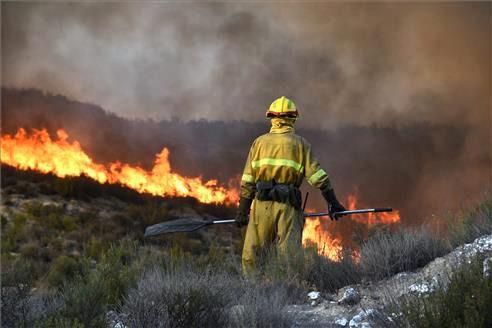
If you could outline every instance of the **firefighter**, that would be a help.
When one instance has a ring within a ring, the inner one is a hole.
[[[256,272],[258,257],[263,250],[274,244],[280,252],[285,251],[288,246],[301,247],[304,218],[302,208],[301,194],[299,188],[304,178],[313,186],[320,189],[328,204],[329,213],[345,210],[336,197],[328,176],[313,155],[310,144],[303,138],[295,133],[294,125],[299,115],[296,106],[292,100],[282,96],[273,102],[266,113],[266,117],[271,121],[270,132],[257,138],[251,146],[241,180],[241,196],[236,218],[238,225],[247,227],[242,256],[242,265],[244,274],[250,276]]]

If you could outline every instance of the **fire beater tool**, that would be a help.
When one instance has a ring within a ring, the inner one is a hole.
[[[231,224],[236,222],[236,220],[232,218],[226,218],[218,220],[204,220],[200,217],[195,216],[191,217],[185,217],[160,223],[147,227],[145,231],[144,237],[156,236],[162,234],[180,232],[192,232],[210,225],[221,224]],[[337,212],[333,213],[333,216],[338,217],[346,215],[369,213],[387,212],[391,212],[393,208],[370,208],[368,209],[360,209]],[[318,217],[329,216],[329,212],[320,212],[316,213],[304,213],[304,217]]]

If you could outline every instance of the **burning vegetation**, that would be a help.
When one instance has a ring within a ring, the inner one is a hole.
[[[355,261],[359,260],[360,255],[356,245],[352,245],[351,241],[347,238],[343,238],[349,234],[342,235],[336,232],[336,225],[340,223],[331,222],[328,218],[307,218],[303,230],[303,246],[315,246],[319,254],[323,255],[334,261],[339,261],[343,256],[344,248],[352,248],[352,256]],[[401,220],[399,210],[387,213],[372,213],[352,215],[348,217],[343,217],[339,220],[350,220],[355,224],[362,224],[365,232],[377,225],[387,225],[398,224]],[[359,205],[357,193],[348,196],[346,202],[348,210],[353,210],[361,206]],[[313,209],[307,212],[315,212]]]
[[[94,161],[84,150],[78,141],[70,142],[68,133],[62,129],[57,130],[57,139],[52,138],[46,129],[35,129],[29,134],[21,127],[14,136],[7,134],[1,137],[1,162],[21,170],[32,170],[42,173],[50,173],[62,178],[67,177],[86,176],[102,184],[119,184],[141,193],[146,193],[157,196],[170,197],[192,197],[205,204],[235,204],[239,198],[237,189],[220,186],[217,180],[203,181],[200,177],[194,178],[189,178],[172,171],[169,159],[170,151],[164,147],[161,152],[157,154],[152,168],[148,171],[139,166],[122,163],[118,161],[107,164],[101,164]],[[335,233],[332,224],[325,218],[307,218],[303,233],[303,245],[315,245],[319,253],[335,261],[339,260],[345,244],[343,235]],[[391,224],[400,222],[400,215],[397,211],[392,213],[385,213],[351,216],[350,219],[356,222],[365,224],[368,228],[376,224]],[[347,203],[349,209],[355,209],[357,204],[357,195],[349,195]]]
[[[106,165],[97,163],[83,150],[79,142],[69,142],[67,133],[62,129],[57,130],[57,139],[53,140],[45,129],[40,130],[34,129],[31,135],[27,134],[21,127],[15,135],[4,135],[1,139],[1,162],[22,170],[30,169],[44,173],[52,173],[59,177],[76,176],[84,175],[101,183],[119,184],[143,193],[161,196],[193,197],[203,203],[229,204],[234,203],[238,200],[238,192],[234,189],[228,189],[219,185],[217,180],[203,181],[200,177],[194,178],[185,177],[172,171],[169,159],[170,151],[164,147],[161,152],[157,154],[152,169],[148,171],[141,167],[119,162],[110,163]]]

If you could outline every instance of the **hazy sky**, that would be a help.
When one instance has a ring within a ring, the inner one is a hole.
[[[300,124],[313,127],[332,127],[341,123],[392,125],[396,122],[427,121],[450,123],[490,124],[492,3],[344,4],[340,3],[280,4],[243,3],[237,5],[217,3],[105,3],[54,3],[2,2],[2,85],[10,87],[34,87],[100,105],[107,110],[126,117],[168,119],[263,120],[265,109],[274,98],[285,95],[296,101],[301,112]]]

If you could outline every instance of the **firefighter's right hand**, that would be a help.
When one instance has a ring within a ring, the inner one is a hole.
[[[329,203],[329,208],[330,218],[337,221],[339,217],[340,216],[336,216],[335,213],[340,212],[346,211],[346,208],[341,204],[337,201],[330,204]]]
[[[328,187],[323,190],[322,189],[322,194],[326,201],[327,201],[328,207],[329,217],[330,215],[331,220],[338,220],[339,217],[334,215],[334,214],[338,212],[344,211],[346,210],[344,206],[340,204],[340,203],[337,199],[334,190],[330,187]]]
[[[239,211],[237,212],[236,217],[235,216],[236,224],[238,227],[242,227],[247,225],[249,220],[249,215],[246,213]]]

